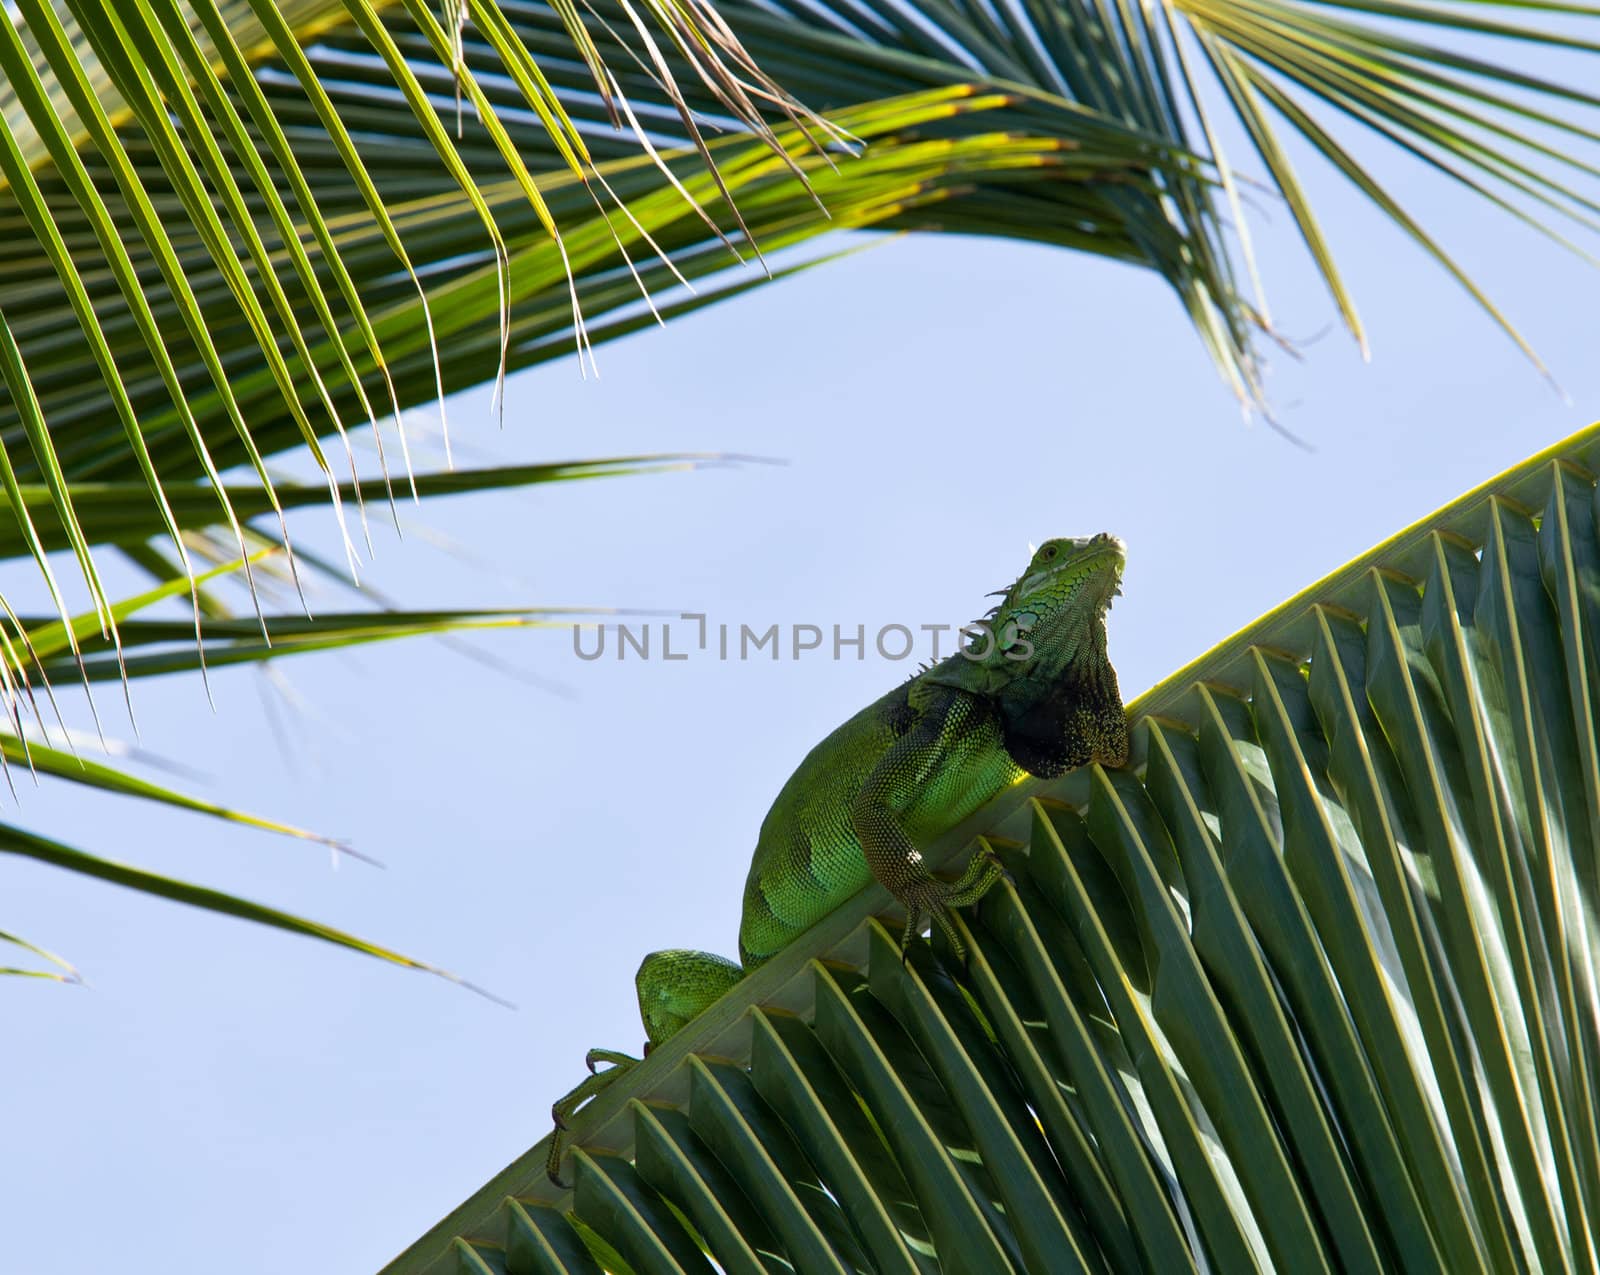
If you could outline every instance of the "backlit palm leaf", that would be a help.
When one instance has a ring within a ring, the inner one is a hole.
[[[476,216],[479,241],[498,257],[498,301],[478,318],[508,334],[506,242],[464,152],[485,143],[558,256],[563,232],[499,116],[513,109],[544,144],[538,151],[585,189],[584,217],[601,208],[584,134],[489,0],[446,0],[438,14],[421,0],[250,0],[18,1],[0,8],[0,213],[6,286],[0,298],[0,374],[6,386],[0,473],[29,552],[45,567],[15,494],[15,474],[43,481],[104,623],[110,606],[75,516],[70,481],[94,474],[141,481],[177,558],[187,566],[182,527],[165,496],[178,468],[208,479],[215,497],[209,519],[230,526],[243,549],[238,515],[221,483],[219,464],[248,463],[271,500],[263,456],[258,404],[242,404],[231,383],[241,354],[271,382],[270,400],[333,480],[323,438],[343,452],[347,428],[399,410],[367,286],[374,277],[400,276],[416,295],[428,336],[432,316],[418,266],[388,210],[402,196],[368,168],[372,108],[426,151],[430,188],[456,191]],[[799,121],[804,113],[766,78],[700,0],[617,0],[610,18],[629,29],[622,56],[673,51],[731,124],[774,145],[765,115]],[[490,103],[461,53],[468,13],[497,51],[496,73],[516,86],[515,102]],[[605,62],[569,4],[556,17],[588,70],[591,100],[622,124]],[[382,260],[355,267],[341,252],[332,225],[354,215],[377,232]],[[437,88],[441,75],[475,120],[471,144],[453,138]],[[177,448],[145,414],[150,389],[170,412]],[[317,46],[336,37],[359,41],[366,61]],[[73,438],[72,425],[85,409],[101,416],[91,439]],[[655,70],[654,88],[668,99],[681,96],[665,63]],[[310,352],[319,341],[331,352],[326,374]],[[348,75],[343,106],[327,90]],[[278,109],[268,91],[291,98],[293,109]],[[818,141],[833,136],[827,124],[812,122]],[[402,51],[396,31],[416,38]]]
[[[81,678],[93,683],[263,661],[301,652],[338,649],[376,641],[498,628],[573,624],[587,613],[570,610],[391,612],[272,616],[246,621],[214,621],[197,651],[190,622],[136,619],[145,608],[189,593],[190,581],[182,578],[114,605],[121,623],[121,649],[97,653],[107,640],[96,637],[97,619],[92,613],[76,619],[81,655],[69,655],[66,628],[56,620],[22,621],[22,636],[4,640],[9,723],[0,729],[0,761],[13,806],[20,806],[17,777],[44,777],[135,800],[143,800],[352,852],[338,842],[287,824],[242,812],[150,781],[87,755],[71,743],[64,722],[50,720],[45,700],[55,707],[50,688]],[[432,966],[328,926],[213,889],[164,876],[55,841],[0,820],[0,854],[19,855],[136,890],[348,947],[408,967],[443,973]],[[0,940],[20,945],[59,964],[71,976],[71,967],[14,937],[0,933]],[[0,968],[0,973],[58,976],[35,968]],[[233,564],[201,577],[203,581],[238,569]]]
[[[1485,197],[1560,238],[1563,223],[1587,232],[1597,228],[1597,97],[1582,81],[1565,85],[1520,58],[1515,46],[1591,57],[1600,50],[1600,10],[1579,5],[1277,0],[1175,0],[1135,6],[1112,0],[840,0],[729,0],[718,7],[756,58],[797,95],[820,109],[940,84],[971,82],[1016,91],[1020,100],[984,125],[1031,134],[1063,136],[1059,122],[1068,103],[1213,161],[1210,182],[1182,171],[1161,173],[1163,200],[1131,195],[1121,202],[1121,224],[1151,265],[1172,281],[1225,370],[1253,388],[1256,368],[1249,352],[1250,323],[1270,322],[1261,290],[1250,303],[1235,294],[1230,257],[1254,276],[1236,166],[1222,147],[1228,114],[1263,168],[1248,167],[1282,194],[1347,324],[1365,346],[1359,317],[1285,145],[1283,125],[1323,156],[1459,279],[1515,337],[1515,331],[1396,196],[1373,177],[1338,127],[1345,119],[1359,122]],[[1022,190],[978,189],[928,215],[910,209],[897,224],[1067,242],[1075,218],[1055,201],[1075,196],[1051,187]],[[558,35],[536,3],[514,10],[530,49],[549,51]],[[1166,255],[1162,222],[1181,229],[1181,256]],[[625,87],[643,91],[649,80],[626,64],[617,72]]]
[[[68,687],[251,664],[407,637],[453,638],[466,632],[579,624],[597,612],[579,608],[323,611],[314,617],[265,609],[248,618],[237,618],[211,594],[213,585],[239,575],[243,563],[229,560],[195,577],[140,553],[153,530],[153,512],[135,484],[86,484],[78,489],[85,533],[93,542],[129,551],[159,577],[155,586],[109,605],[119,638],[114,643],[95,610],[64,619],[23,616],[0,609],[0,772],[12,807],[25,814],[27,781],[44,778],[333,847],[338,853],[366,857],[324,836],[190,795],[98,758],[66,722],[58,692]],[[0,854],[20,855],[139,891],[352,948],[410,968],[443,971],[334,928],[198,884],[173,879],[38,835],[0,819]],[[418,475],[415,486],[423,497],[692,467],[725,459],[717,456],[659,455]],[[15,936],[0,931],[0,942],[19,947],[57,967],[0,965],[0,973],[77,981],[72,966]],[[208,617],[198,646],[193,621],[182,616],[158,618],[162,604],[197,596]],[[45,492],[21,487],[26,509],[37,506],[47,548],[59,548]],[[327,502],[326,488],[279,484],[284,508]],[[242,517],[264,508],[264,493],[249,487],[237,493]],[[187,485],[174,491],[174,508],[211,496]],[[271,543],[254,556],[258,572],[271,570]],[[194,541],[208,555],[217,544]],[[0,551],[20,549],[0,538]]]
[[[1,185],[0,472],[23,546],[40,556],[12,482],[43,487],[97,605],[106,608],[71,492],[79,480],[141,483],[181,565],[184,530],[243,521],[219,472],[244,465],[273,504],[263,456],[299,444],[342,472],[343,430],[650,322],[648,296],[725,269],[731,261],[850,226],[1001,234],[1107,255],[1155,270],[1171,283],[1224,372],[1247,398],[1260,389],[1253,329],[1271,321],[1249,257],[1240,177],[1221,149],[1228,113],[1287,203],[1351,330],[1360,320],[1281,136],[1286,123],[1471,288],[1470,279],[1336,135],[1338,118],[1354,119],[1556,234],[1558,214],[1593,227],[1591,93],[1506,64],[1505,35],[1542,49],[1590,52],[1587,8],[1519,4],[1499,19],[1490,5],[1226,0],[1128,6],[1117,0],[853,0],[849,3],[572,3],[307,0],[294,4],[19,0],[0,22]],[[750,272],[658,306],[666,317],[759,283]],[[201,479],[215,507],[178,514],[170,489]],[[773,82],[832,116],[829,126],[796,110]],[[843,136],[869,143],[864,158],[849,159]]]

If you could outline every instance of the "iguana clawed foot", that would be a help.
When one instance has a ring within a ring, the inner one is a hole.
[[[902,956],[906,952],[913,938],[919,933],[924,920],[931,919],[948,941],[957,959],[965,961],[965,949],[953,920],[953,909],[967,906],[978,901],[1002,878],[1009,880],[1010,874],[993,850],[984,845],[974,852],[961,876],[953,884],[932,877],[912,882],[898,898],[906,909],[907,919],[901,938]]]
[[[591,1074],[551,1106],[551,1115],[555,1128],[546,1165],[547,1175],[554,1184],[563,1188],[569,1185],[558,1176],[564,1145],[564,1134],[569,1127],[569,1120],[582,1105],[605,1089],[642,1060],[624,1052],[599,1048],[589,1050],[584,1059]],[[612,1064],[606,1071],[597,1071],[597,1065],[602,1062]]]

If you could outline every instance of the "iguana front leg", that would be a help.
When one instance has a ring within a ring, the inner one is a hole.
[[[949,803],[953,811],[959,788],[965,777],[965,753],[984,744],[973,739],[970,702],[957,695],[941,711],[931,712],[890,748],[866,779],[851,805],[851,822],[871,872],[907,910],[901,948],[906,947],[926,916],[939,926],[960,959],[965,951],[953,923],[951,909],[976,903],[1005,873],[1003,866],[987,850],[974,854],[959,880],[951,884],[933,876],[902,821],[915,802]]]

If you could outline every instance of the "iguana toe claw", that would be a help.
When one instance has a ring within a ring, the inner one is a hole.
[[[899,944],[903,965],[907,962],[910,945],[917,936],[923,917],[922,910],[908,903],[906,918]]]
[[[985,853],[986,860],[993,865],[996,873],[996,881],[1003,881],[1008,885],[1014,888],[1018,884],[1014,875],[996,853],[991,850]]]
[[[585,1056],[585,1061],[591,1075],[599,1075],[598,1064],[607,1063],[614,1067],[623,1066],[630,1066],[638,1063],[639,1058],[621,1051],[597,1047],[589,1050]],[[650,1047],[647,1042],[643,1052],[647,1055]]]
[[[935,914],[935,920],[941,932],[949,944],[956,960],[964,963],[966,958],[964,945],[960,938],[950,910],[946,908]]]
[[[562,1189],[567,1189],[568,1184],[561,1178],[559,1171],[563,1148],[563,1131],[565,1126],[558,1123],[556,1131],[552,1138],[551,1148],[547,1156],[546,1169],[547,1176],[552,1183]]]

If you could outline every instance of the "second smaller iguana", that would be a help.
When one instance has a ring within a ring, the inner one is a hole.
[[[1121,766],[1129,751],[1126,717],[1107,650],[1104,616],[1119,590],[1126,551],[1119,539],[1104,535],[1046,541],[976,631],[982,638],[916,675],[852,717],[813,748],[781,790],[762,825],[744,890],[738,962],[697,950],[651,952],[639,968],[635,985],[649,1053],[813,924],[876,878],[906,910],[903,946],[929,917],[962,952],[949,910],[976,902],[1004,873],[988,854],[975,854],[954,883],[932,876],[920,850],[1026,774],[1048,779],[1090,762]],[[551,1108],[556,1127],[546,1170],[557,1184],[563,1132],[576,1109],[640,1060],[624,1053],[596,1049],[586,1058],[592,1074]]]

